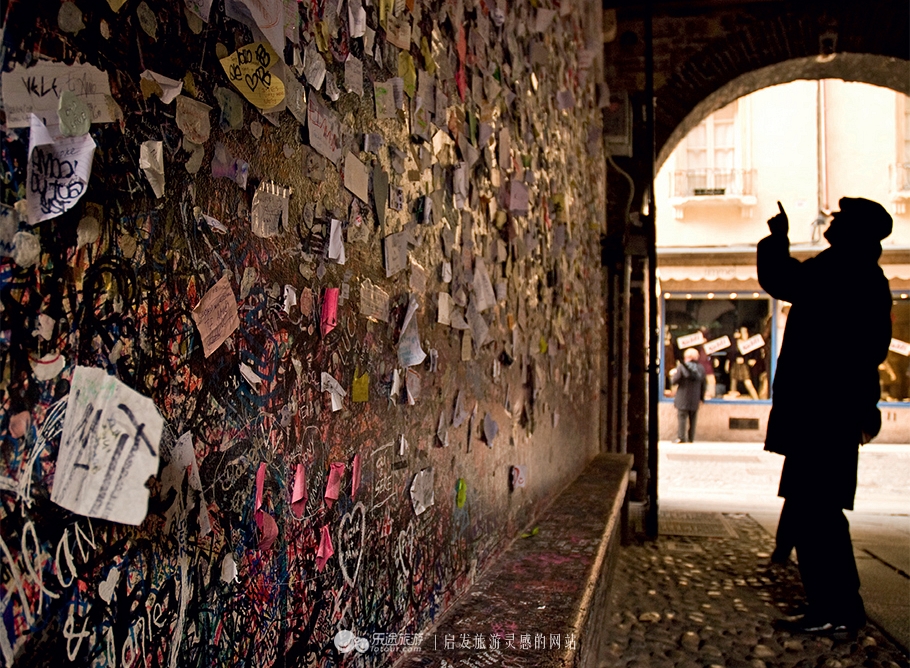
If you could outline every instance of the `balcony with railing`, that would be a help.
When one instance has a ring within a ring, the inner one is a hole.
[[[750,217],[752,209],[757,202],[754,188],[755,170],[739,169],[691,169],[674,171],[672,175],[672,189],[670,203],[674,206],[676,219],[683,219],[686,208],[694,208],[702,206],[728,206],[740,208],[742,217]]]
[[[894,205],[895,213],[900,214],[905,214],[907,210],[907,206],[910,201],[910,162],[906,162],[889,165],[891,190],[891,198]]]

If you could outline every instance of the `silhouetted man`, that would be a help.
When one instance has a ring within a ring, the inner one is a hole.
[[[801,263],[789,255],[788,220],[783,208],[767,222],[771,233],[757,245],[758,282],[772,297],[792,303],[775,374],[765,449],[785,456],[778,495],[785,498],[785,519],[793,536],[808,606],[805,614],[782,623],[791,631],[851,638],[866,622],[848,524],[842,509],[852,509],[856,488],[859,444],[868,442],[880,429],[878,365],[886,358],[891,338],[891,297],[888,282],[877,263],[882,251],[880,241],[891,233],[892,218],[880,204],[862,198],[842,198],[824,235],[831,247]]]

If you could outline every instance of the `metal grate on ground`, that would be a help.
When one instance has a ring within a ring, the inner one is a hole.
[[[680,511],[660,511],[658,531],[661,536],[680,536],[730,538],[736,538],[737,534],[730,522],[720,513]]]

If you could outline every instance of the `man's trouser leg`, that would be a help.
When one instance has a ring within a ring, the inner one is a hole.
[[[686,442],[686,435],[687,421],[688,411],[677,409],[678,423],[678,428],[677,439],[681,442]]]
[[[697,410],[689,411],[689,417],[688,440],[690,442],[694,442],[695,435],[697,414]]]
[[[811,616],[836,624],[845,624],[850,627],[861,628],[866,620],[859,589],[860,583],[849,530],[849,524],[841,508],[835,505],[803,500],[789,499],[787,503],[794,503],[792,522],[798,522],[798,530],[795,535],[799,568]]]

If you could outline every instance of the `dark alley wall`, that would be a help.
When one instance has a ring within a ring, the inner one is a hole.
[[[0,659],[14,666],[231,666],[390,665],[395,652],[340,650],[335,635],[424,632],[505,545],[599,450],[600,354],[605,323],[598,242],[605,225],[605,166],[595,88],[600,76],[600,5],[452,0],[358,2],[93,0],[58,3],[14,1],[6,5],[3,62],[3,177],[0,253]]]

